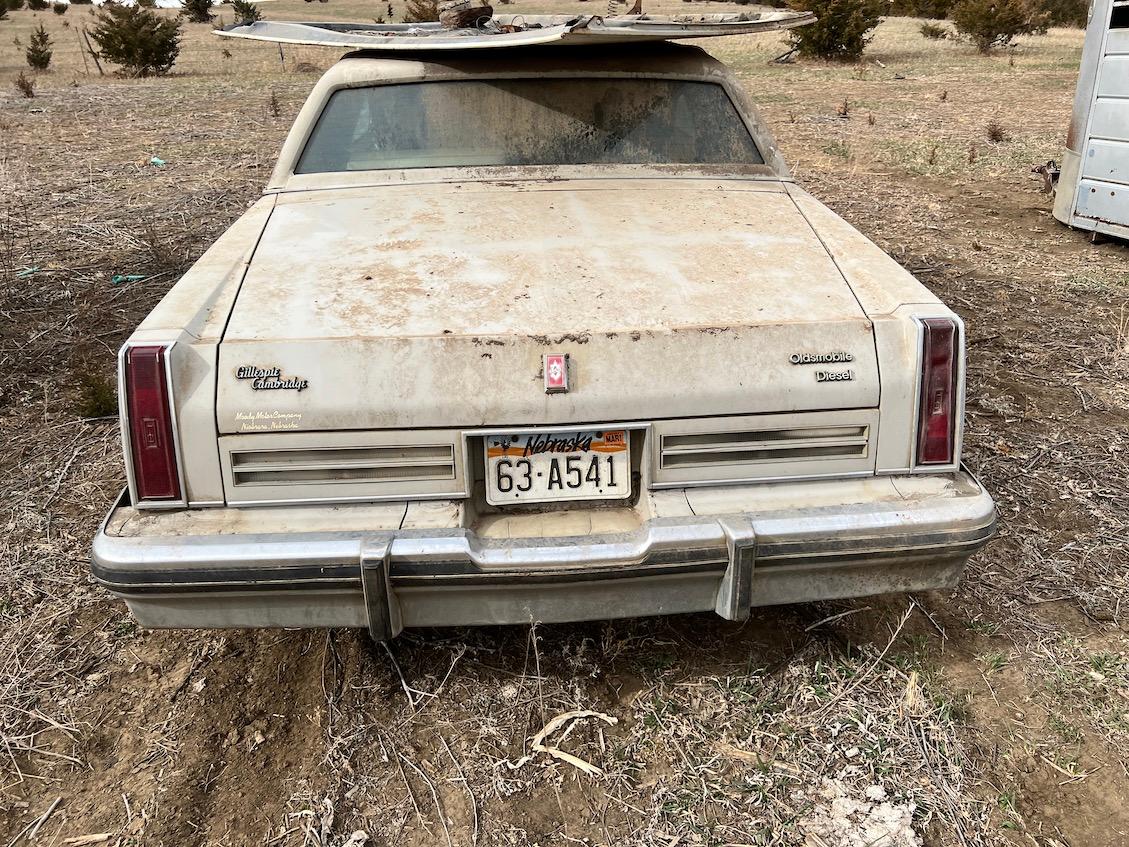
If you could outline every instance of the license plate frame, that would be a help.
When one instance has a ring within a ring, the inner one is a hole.
[[[626,428],[612,426],[562,431],[517,430],[483,436],[487,504],[497,506],[592,500],[625,500],[631,496],[630,433]]]

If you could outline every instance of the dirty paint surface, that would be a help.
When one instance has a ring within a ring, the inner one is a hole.
[[[777,184],[652,181],[532,183],[470,187],[454,185],[283,195],[268,224],[241,290],[225,336],[225,341],[459,335],[551,335],[845,320],[863,317],[861,309],[843,278],[790,197]]]
[[[869,321],[842,275],[782,185],[771,181],[579,180],[459,186],[421,186],[281,195],[240,292],[221,348],[218,386],[220,431],[239,432],[239,416],[257,408],[301,414],[300,429],[535,423],[866,406],[878,405],[878,375]],[[576,385],[568,395],[545,396],[540,369],[544,353],[570,353]],[[263,391],[233,376],[245,367],[271,368],[309,382],[306,391]],[[791,353],[849,352],[849,367],[821,368],[792,365]],[[850,376],[819,381],[817,370]]]

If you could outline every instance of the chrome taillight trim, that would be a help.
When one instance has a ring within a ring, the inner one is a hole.
[[[188,506],[175,395],[173,388],[171,354],[177,341],[151,341],[131,340],[124,343],[118,353],[117,370],[120,432],[127,483],[131,501],[135,508],[156,510],[184,508]],[[162,347],[164,354],[166,387],[168,392],[170,420],[173,440],[173,454],[176,465],[180,498],[163,500],[143,500],[139,497],[133,465],[134,461],[130,439],[130,422],[127,393],[126,370],[126,361],[129,350],[138,347]]]
[[[916,332],[915,378],[913,397],[913,409],[910,432],[912,461],[908,472],[915,474],[924,474],[954,472],[960,470],[965,421],[966,389],[966,343],[964,322],[955,313],[933,315],[923,314],[913,316]],[[953,462],[946,464],[920,464],[918,460],[919,432],[923,378],[925,320],[951,320],[955,328],[955,384],[953,454]]]

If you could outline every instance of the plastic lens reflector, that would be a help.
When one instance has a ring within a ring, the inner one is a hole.
[[[180,487],[176,462],[171,409],[166,372],[166,349],[161,346],[139,346],[127,348],[125,365],[125,384],[129,422],[129,437],[132,455],[135,484],[139,500],[174,500],[180,498]]]
[[[956,323],[948,318],[923,319],[921,392],[919,413],[917,461],[918,465],[951,464],[954,460],[956,419],[957,333]]]

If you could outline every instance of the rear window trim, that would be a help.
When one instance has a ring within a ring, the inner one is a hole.
[[[740,100],[727,80],[721,77],[705,77],[695,74],[640,73],[617,71],[570,71],[547,72],[492,72],[488,75],[470,75],[463,73],[412,75],[392,79],[358,80],[334,85],[326,91],[317,114],[309,123],[300,145],[288,167],[288,178],[333,174],[344,176],[362,174],[419,173],[465,167],[448,165],[414,168],[387,168],[313,172],[298,172],[298,167],[332,99],[339,91],[416,84],[460,82],[487,82],[495,80],[585,79],[597,80],[602,79],[645,80],[702,83],[721,88],[762,160],[760,164],[728,165],[683,163],[635,164],[584,163],[566,166],[582,168],[635,167],[702,168],[771,169],[770,158],[773,153],[772,146],[763,144],[750,118],[740,106]],[[529,168],[563,167],[558,165],[490,165],[481,167],[518,169]]]

